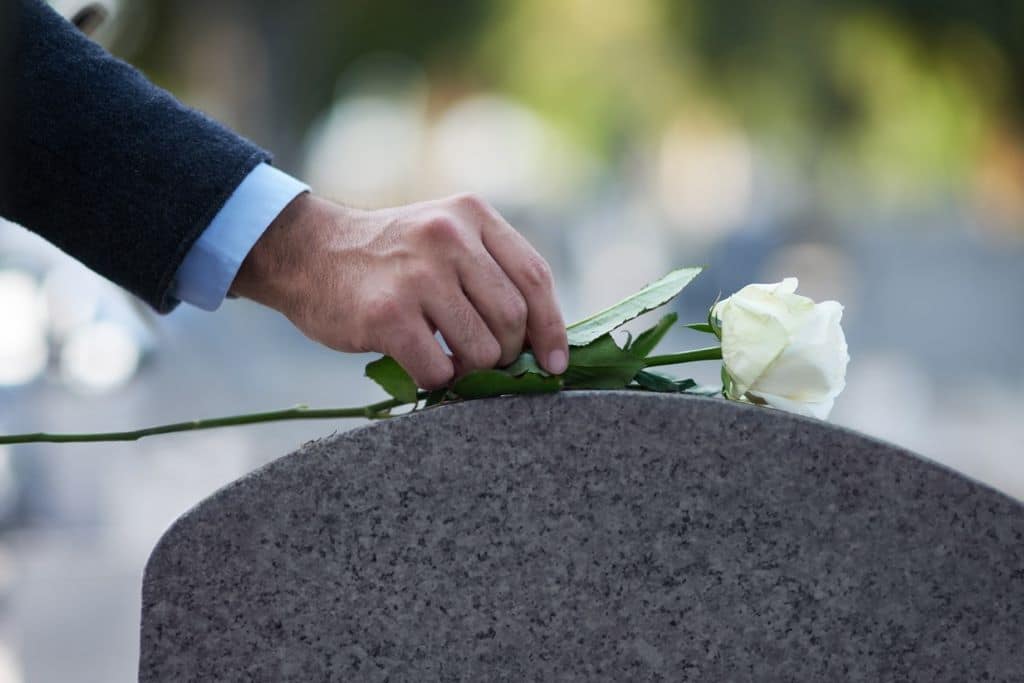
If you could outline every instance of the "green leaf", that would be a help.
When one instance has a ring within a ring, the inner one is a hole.
[[[697,383],[692,379],[679,379],[675,380],[675,384],[678,392],[688,392],[698,387]]]
[[[700,332],[714,334],[715,332],[714,328],[710,324],[706,323],[691,323],[689,324],[685,324],[684,327]]]
[[[470,372],[455,382],[452,388],[452,392],[465,399],[476,399],[511,394],[532,394],[557,392],[562,386],[561,380],[554,376],[543,376],[529,372],[517,377],[500,370],[489,369]]]
[[[698,275],[702,272],[703,267],[689,267],[675,270],[659,280],[646,286],[638,292],[610,307],[585,319],[567,327],[569,346],[584,346],[590,343],[640,315],[663,305],[672,299]]]
[[[670,393],[681,393],[686,392],[697,386],[696,382],[691,379],[677,379],[651,371],[644,370],[636,374],[635,380],[640,386],[651,391],[665,392]]]
[[[678,318],[677,313],[671,313],[661,318],[657,324],[637,336],[634,342],[626,346],[627,350],[633,355],[640,358],[646,358],[654,349]]]
[[[693,386],[683,390],[684,393],[708,397],[721,397],[723,391],[722,387],[717,386],[697,385],[695,382]]]
[[[368,364],[365,369],[365,375],[377,383],[392,397],[407,403],[415,403],[417,399],[417,387],[414,381],[402,367],[391,356],[384,356],[379,359]]]
[[[629,384],[644,365],[643,360],[620,348],[609,334],[605,334],[587,345],[580,347],[570,347],[568,368],[562,376],[566,387],[580,389],[615,389],[622,388]]]
[[[538,364],[534,355],[529,351],[523,351],[520,355],[513,363],[501,369],[505,372],[513,376],[519,376],[528,373],[532,373],[546,377],[551,375]]]
[[[660,374],[649,371],[640,371],[635,377],[635,382],[645,389],[652,391],[677,393],[676,385],[674,379]]]

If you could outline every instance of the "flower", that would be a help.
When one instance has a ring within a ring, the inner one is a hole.
[[[799,414],[825,419],[831,410],[835,399],[845,387],[845,377],[849,354],[841,323],[843,308],[837,301],[815,302],[809,298],[795,294],[798,283],[797,278],[788,278],[776,284],[751,284],[714,306],[711,311],[712,324],[721,339],[726,398],[764,404]]]

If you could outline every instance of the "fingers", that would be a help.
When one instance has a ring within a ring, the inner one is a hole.
[[[473,305],[462,291],[457,282],[453,281],[443,292],[434,292],[426,295],[423,302],[424,312],[429,320],[436,326],[454,354],[455,372],[457,376],[476,369],[494,368],[499,362],[502,355],[502,349],[496,338]]]
[[[415,316],[408,316],[400,327],[388,333],[383,344],[383,351],[394,358],[409,374],[419,387],[431,390],[446,386],[454,376],[454,367],[452,361],[444,352],[425,319]]]
[[[567,368],[568,354],[565,325],[555,298],[550,267],[528,242],[483,201],[469,195],[366,214],[368,227],[340,253],[356,263],[344,273],[362,272],[362,276],[350,278],[356,293],[342,300],[354,302],[356,325],[344,328],[348,336],[332,347],[381,350],[394,357],[423,389],[440,388],[468,371],[513,363],[528,337],[539,363],[550,372],[560,375]],[[324,316],[317,313],[309,326],[329,339],[339,335],[333,328],[322,332]],[[450,359],[433,335],[439,330],[453,353]]]
[[[499,344],[500,356],[497,365],[504,366],[513,363],[521,352],[525,341],[528,312],[526,301],[512,282],[487,251],[481,247],[476,254],[467,254],[467,258],[457,266],[463,290]]]
[[[533,248],[526,239],[496,214],[495,219],[484,223],[483,234],[484,245],[524,298],[527,306],[527,333],[535,355],[546,370],[559,375],[566,370],[568,359],[568,349],[565,324],[555,297],[552,274],[547,262]]]

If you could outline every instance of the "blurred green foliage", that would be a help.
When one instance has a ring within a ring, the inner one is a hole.
[[[751,0],[635,0],[628,2],[573,0],[448,0],[431,4],[404,0],[309,0],[302,3],[148,0],[148,34],[135,58],[174,87],[174,64],[196,19],[217,11],[242,20],[270,49],[269,87],[274,93],[273,125],[297,138],[334,101],[339,76],[360,56],[383,52],[403,55],[423,67],[436,100],[484,89],[508,93],[536,109],[597,155],[615,158],[643,145],[679,116],[721,117],[778,142],[812,165],[836,160],[857,165],[882,184],[957,181],[992,130],[1009,128],[1019,135],[1024,102],[1024,3],[1019,0],[784,0],[768,3]]]

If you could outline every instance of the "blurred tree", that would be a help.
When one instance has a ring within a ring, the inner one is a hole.
[[[285,168],[296,164],[304,132],[335,98],[339,75],[358,58],[371,53],[393,52],[424,66],[434,98],[450,98],[469,91],[494,90],[510,94],[543,114],[596,154],[617,157],[650,143],[681,113],[697,110],[735,117],[744,126],[774,137],[804,160],[812,176],[831,163],[854,166],[888,189],[961,182],[988,141],[997,139],[1020,145],[1024,109],[1024,3],[1019,0],[785,0],[768,4],[754,0],[640,0],[596,3],[583,0],[448,0],[437,4],[404,0],[313,0],[301,3],[231,0],[147,0],[149,22],[137,60],[163,84],[184,91],[182,60],[196,38],[196,26],[216,21],[227,46],[232,28],[250,36],[257,49],[239,50],[233,78],[259,81],[255,93],[242,90],[240,110],[258,94],[263,120],[242,119],[243,130],[276,151]]]
[[[983,145],[989,128],[1010,125],[1020,140],[1024,98],[1024,4],[1016,0],[867,0],[786,0],[769,4],[749,0],[665,0],[681,61],[689,60],[694,49],[700,54],[708,86],[740,111],[748,124],[773,131],[807,156],[823,158],[837,151],[861,166],[880,184],[890,186],[899,179],[911,184],[957,181]]]

